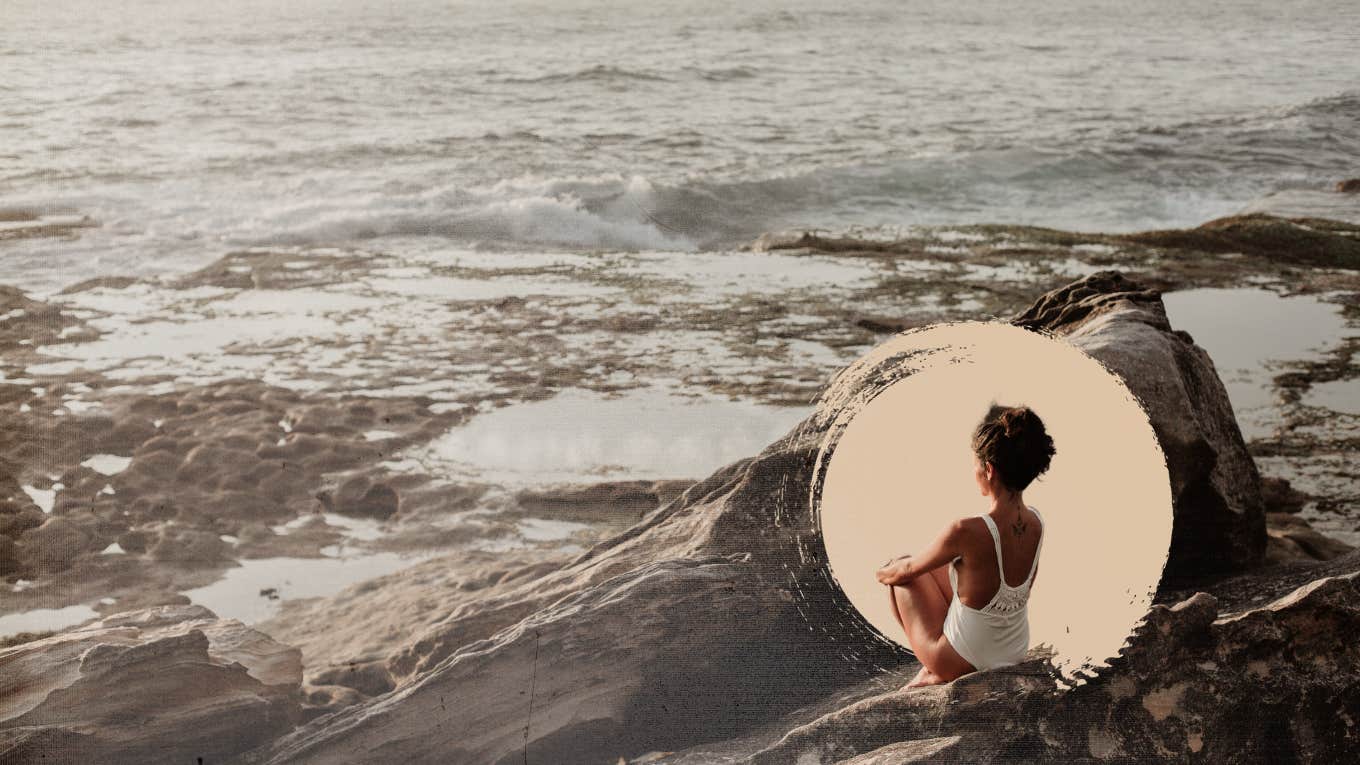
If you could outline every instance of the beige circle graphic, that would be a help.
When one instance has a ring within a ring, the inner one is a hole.
[[[909,647],[890,609],[887,591],[873,574],[888,558],[919,553],[954,519],[988,512],[990,502],[974,481],[970,435],[992,403],[1030,406],[1044,422],[1057,450],[1050,468],[1023,492],[1024,501],[1042,513],[1045,536],[1029,604],[1031,647],[1050,646],[1054,667],[1074,685],[1115,657],[1147,612],[1167,559],[1173,515],[1167,463],[1144,409],[1120,378],[1065,339],[998,321],[936,324],[894,336],[841,373],[822,406],[834,408],[833,423],[820,450],[813,498],[832,576],[863,617],[884,636]],[[879,370],[877,384],[866,384],[872,370]]]

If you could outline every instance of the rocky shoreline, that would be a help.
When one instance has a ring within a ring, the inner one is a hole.
[[[377,756],[451,762],[770,762],[1051,761],[1165,758],[1244,762],[1293,757],[1328,761],[1356,744],[1353,724],[1324,710],[1359,709],[1355,536],[1357,414],[1320,408],[1311,388],[1355,378],[1356,334],[1274,375],[1278,398],[1262,433],[1244,439],[1219,370],[1163,304],[1171,290],[1271,288],[1336,304],[1348,322],[1360,317],[1360,227],[1252,215],[1184,231],[1108,236],[1012,227],[956,227],[888,241],[766,236],[737,258],[776,281],[789,268],[808,275],[769,290],[685,286],[673,266],[638,257],[493,269],[483,264],[400,264],[339,252],[245,252],[150,291],[146,281],[105,279],[36,299],[12,287],[0,291],[0,409],[6,419],[0,461],[0,608],[6,613],[93,603],[86,626],[10,637],[0,656],[10,690],[0,708],[0,757],[140,761],[149,754],[247,763],[360,761]],[[1107,673],[1075,690],[1059,690],[1040,657],[1011,671],[981,673],[940,688],[902,691],[912,660],[850,618],[819,557],[798,553],[817,534],[797,496],[820,425],[805,409],[833,372],[892,331],[945,319],[986,316],[1063,333],[1116,370],[1148,402],[1171,467],[1177,512],[1171,562],[1146,627]],[[640,475],[608,467],[614,454],[556,484],[522,482],[513,463],[462,476],[426,447],[478,420],[572,387],[610,397],[661,385],[787,410],[772,436],[705,474]],[[300,314],[346,328],[338,312],[386,311],[383,294],[414,302],[406,279],[492,285],[484,296],[454,305],[418,303],[413,314],[344,333],[327,324],[299,342],[265,327],[197,353],[149,363],[127,343],[174,343],[177,327],[235,316],[221,306],[267,294],[333,306]],[[328,596],[291,600],[252,626],[191,604],[190,595],[250,560],[347,558],[348,552],[425,554]],[[164,725],[128,730],[104,695],[114,689]],[[155,310],[119,315],[129,299],[147,297]],[[375,395],[384,378],[410,384],[411,391]],[[719,256],[689,263],[720,270]],[[850,286],[816,284],[829,273]]]

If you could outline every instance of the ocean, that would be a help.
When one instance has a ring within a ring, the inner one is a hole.
[[[75,239],[21,238],[0,249],[4,282],[43,292],[94,276],[174,274],[198,268],[239,247],[328,245],[397,253],[451,246],[497,252],[726,251],[768,230],[798,228],[862,233],[919,224],[1022,223],[1085,231],[1182,227],[1279,201],[1292,211],[1357,219],[1360,203],[1321,194],[1342,178],[1360,174],[1360,4],[1349,2],[1099,3],[1077,0],[1021,5],[990,0],[799,2],[381,2],[130,1],[117,4],[6,0],[0,14],[0,219],[84,215],[96,224]]]

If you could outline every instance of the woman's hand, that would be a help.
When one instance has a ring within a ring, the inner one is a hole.
[[[917,555],[913,556],[909,555],[891,561],[876,573],[879,583],[891,586],[903,585],[922,575],[947,564],[962,554],[962,544],[967,532],[964,526],[964,519],[958,519],[948,525],[938,538]]]
[[[914,576],[911,565],[911,555],[905,555],[890,561],[876,572],[876,577],[879,582],[887,586],[895,586],[904,584],[910,581]]]

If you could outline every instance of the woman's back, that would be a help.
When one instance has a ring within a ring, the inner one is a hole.
[[[1043,535],[1042,519],[1032,506],[1027,506],[1026,513],[1003,532],[989,515],[981,514],[965,520],[973,521],[971,538],[965,554],[954,560],[950,565],[958,565],[957,584],[954,589],[954,597],[961,597],[964,604],[976,609],[982,609],[1003,590],[1027,590],[1037,566]]]
[[[1029,647],[1029,633],[1027,605],[1043,542],[1043,519],[1033,507],[1026,508],[1034,517],[1032,523],[1022,513],[1010,530],[1014,532],[1009,559],[1003,548],[1002,536],[993,519],[987,515],[978,516],[986,527],[992,554],[985,554],[986,546],[976,538],[971,540],[965,553],[950,563],[949,574],[953,594],[943,627],[945,636],[960,655],[978,670],[1017,663],[1023,659]],[[957,569],[959,561],[964,561],[965,581],[959,582]]]

